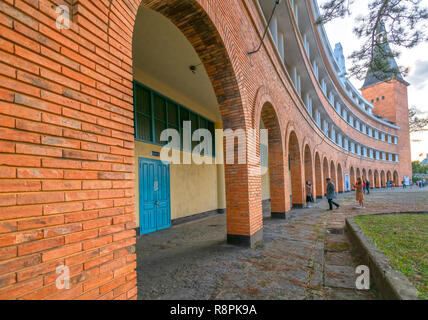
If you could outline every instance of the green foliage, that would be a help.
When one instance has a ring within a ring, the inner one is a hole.
[[[428,165],[423,165],[419,162],[421,161],[413,161],[412,164],[412,168],[413,174],[427,174],[428,172]]]
[[[412,48],[423,42],[428,40],[426,32],[427,28],[428,12],[428,8],[421,6],[422,0],[370,0],[368,6],[366,14],[356,18],[354,32],[363,42],[361,48],[353,52],[349,57],[352,62],[352,66],[349,71],[349,75],[361,79],[365,77],[368,71],[372,71],[379,80],[385,81],[397,76],[401,73],[406,73],[407,69],[397,67],[389,63],[393,59],[399,56],[399,51],[390,49],[389,44],[396,48]],[[350,15],[352,7],[358,2],[354,0],[326,0],[321,6],[322,10],[322,14],[317,23],[321,25],[337,18],[342,18]]]

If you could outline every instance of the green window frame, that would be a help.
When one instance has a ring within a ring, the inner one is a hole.
[[[191,121],[192,137],[195,130],[202,128],[208,129],[212,136],[212,140],[213,154],[205,154],[205,156],[210,156],[214,158],[216,153],[215,138],[215,127],[214,122],[207,119],[156,91],[134,80],[133,86],[134,90],[134,140],[162,146],[168,143],[160,140],[160,134],[165,129],[176,129],[180,134],[180,150],[183,151],[183,121]],[[202,141],[192,141],[192,151]]]

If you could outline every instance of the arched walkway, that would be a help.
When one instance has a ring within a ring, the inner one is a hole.
[[[381,183],[378,170],[375,170],[374,175],[374,184],[375,188],[379,188],[381,187]]]
[[[286,219],[286,212],[289,211],[288,192],[285,185],[285,178],[286,176],[284,150],[280,125],[278,119],[277,114],[273,106],[269,103],[265,103],[261,112],[261,120],[268,131],[268,157],[269,179],[271,207],[271,214],[273,218],[279,218]]]
[[[394,171],[394,181],[396,186],[399,186],[400,185],[398,173],[397,171]]]
[[[393,182],[392,175],[390,171],[388,171],[387,174],[387,182]]]
[[[193,0],[169,0],[167,6],[163,0],[141,0],[139,9],[133,17],[129,17],[130,26],[123,26],[123,32],[122,36],[126,39],[133,39],[133,43],[127,43],[129,52],[133,52],[134,56],[131,62],[135,66],[139,56],[134,50],[139,46],[147,46],[137,37],[133,37],[140,21],[136,18],[141,11],[150,9],[165,17],[165,23],[172,23],[184,36],[193,48],[200,62],[200,73],[206,72],[215,94],[222,123],[223,129],[241,129],[247,132],[251,127],[251,118],[244,113],[240,89],[235,74],[235,70],[239,62],[233,58],[233,40],[227,37],[219,20],[209,16],[214,12],[210,9],[211,3]],[[260,176],[255,176],[253,167],[257,164],[244,163],[238,163],[238,143],[236,137],[232,151],[236,159],[231,163],[226,163],[224,167],[227,221],[227,239],[230,244],[253,246],[262,241],[262,210],[260,189],[261,185]],[[117,10],[122,5],[112,5],[111,15],[121,16],[123,14]],[[112,39],[117,37],[117,25],[116,28],[109,27],[108,32]],[[125,78],[133,78],[131,71]],[[194,61],[195,66],[199,61]],[[110,21],[116,21],[112,17]],[[247,150],[251,148],[247,144]],[[256,151],[256,145],[252,150]],[[249,143],[247,138],[245,144]],[[172,75],[173,70],[169,70]]]
[[[369,170],[368,175],[368,180],[370,183],[370,188],[375,188],[375,184],[374,179],[373,172],[370,168]]]
[[[381,186],[383,189],[386,185],[386,181],[385,179],[386,179],[385,173],[382,169],[380,177],[381,179]]]

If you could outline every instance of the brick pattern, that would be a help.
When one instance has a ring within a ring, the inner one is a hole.
[[[0,124],[0,299],[136,299],[135,211],[133,163],[134,159],[131,54],[107,33],[108,24],[112,29],[116,22],[109,18],[109,7],[106,1],[76,1],[70,9],[74,12],[70,30],[56,28],[56,5],[69,5],[68,1],[32,1],[10,0],[0,2]],[[56,285],[56,268],[62,265],[69,267],[71,279],[70,290],[59,290]]]
[[[300,153],[299,142],[297,137],[294,131],[290,134],[288,145],[289,147],[288,153],[290,164],[291,185],[292,197],[292,205],[302,205],[305,203],[304,194],[304,185],[303,181],[304,177],[304,172],[302,164],[302,157]]]
[[[288,195],[289,193],[288,185],[285,185],[286,173],[287,171],[284,153],[284,147],[282,143],[282,138],[281,129],[278,122],[278,118],[272,105],[265,105],[262,110],[261,118],[268,132],[269,169],[270,179],[271,212],[284,213],[290,210],[290,203]]]
[[[320,157],[318,152],[316,152],[315,159],[315,168],[314,166],[315,172],[315,183],[314,183],[316,192],[315,190],[314,194],[318,197],[322,197],[324,194],[324,189],[323,176],[321,166],[321,162]]]
[[[400,128],[398,131],[398,139],[397,152],[399,155],[399,161],[398,172],[400,172],[399,179],[403,179],[404,176],[412,177],[410,145],[408,106],[407,85],[400,81],[394,79],[392,80],[383,82],[363,89],[362,93],[365,98],[369,100],[374,100],[374,106],[373,113],[377,114],[394,122]],[[380,101],[376,101],[378,97]]]
[[[310,147],[307,143],[304,149],[304,182],[306,187],[306,181],[310,181],[312,185],[312,194],[315,198],[316,192],[316,185],[313,172],[314,172],[313,167],[313,162]],[[310,194],[306,194],[306,191],[303,198],[304,198],[305,200],[306,196],[310,196]]]
[[[345,191],[344,180],[344,175],[343,173],[341,164],[339,163],[337,166],[337,191],[339,192],[343,192]]]
[[[269,140],[271,152],[274,209],[279,211],[290,207],[289,193],[292,189],[294,204],[304,204],[304,172],[313,172],[316,195],[323,195],[325,188],[324,179],[330,175],[332,164],[345,173],[351,172],[351,181],[355,181],[354,168],[370,170],[381,170],[379,181],[385,182],[385,170],[402,175],[402,168],[390,163],[362,159],[345,153],[326,138],[313,122],[296,92],[269,36],[258,54],[250,55],[246,53],[258,45],[264,28],[264,23],[253,0],[235,1],[181,0],[2,0],[0,4],[0,299],[135,299],[137,295],[136,285],[134,163],[132,68],[132,33],[138,6],[146,6],[163,14],[181,30],[197,52],[210,78],[218,100],[224,128],[259,128],[260,117],[264,118],[272,130]],[[234,235],[252,235],[262,228],[261,178],[251,173],[258,167],[257,154],[258,137],[247,137],[248,165],[226,165],[227,233]],[[71,29],[56,29],[56,5],[68,5],[72,11]],[[56,268],[61,265],[69,266],[71,276],[71,289],[65,291],[56,289]],[[332,113],[331,117],[350,135],[369,146],[375,142],[351,129]],[[396,151],[397,147],[381,143],[382,149]],[[309,142],[310,163],[306,154],[304,140]],[[397,93],[401,102],[407,98],[403,89]],[[267,101],[271,107],[261,113]],[[406,145],[399,147],[400,152],[406,152]],[[288,167],[288,155],[291,159],[291,173]],[[322,99],[327,111],[329,101]]]

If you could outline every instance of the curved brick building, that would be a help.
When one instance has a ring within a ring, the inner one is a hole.
[[[135,299],[137,294],[135,241],[137,234],[155,232],[195,216],[219,212],[227,215],[227,241],[231,244],[253,246],[263,240],[262,203],[269,200],[273,217],[284,218],[291,208],[305,206],[304,180],[314,181],[314,195],[321,199],[325,192],[325,178],[331,177],[340,192],[351,191],[357,177],[369,178],[373,187],[383,187],[388,180],[399,184],[411,176],[407,94],[407,84],[400,75],[382,82],[369,73],[361,94],[347,79],[342,47],[338,44],[332,49],[323,28],[313,24],[320,13],[315,0],[238,0],[1,0],[0,5],[0,299]],[[214,135],[215,129],[255,131],[233,140],[233,151],[238,157],[243,149],[244,161],[223,161],[226,140],[220,136],[212,140],[215,149],[203,154],[213,162],[184,161],[199,141],[185,142],[185,123],[190,123],[192,137],[199,136],[197,129],[206,129]],[[162,132],[166,128],[175,129],[183,138],[178,150],[182,164],[160,162],[159,156],[163,147]],[[64,274],[67,269],[70,276],[69,289],[58,286],[58,277]],[[268,129],[267,139],[261,139],[260,129]]]

